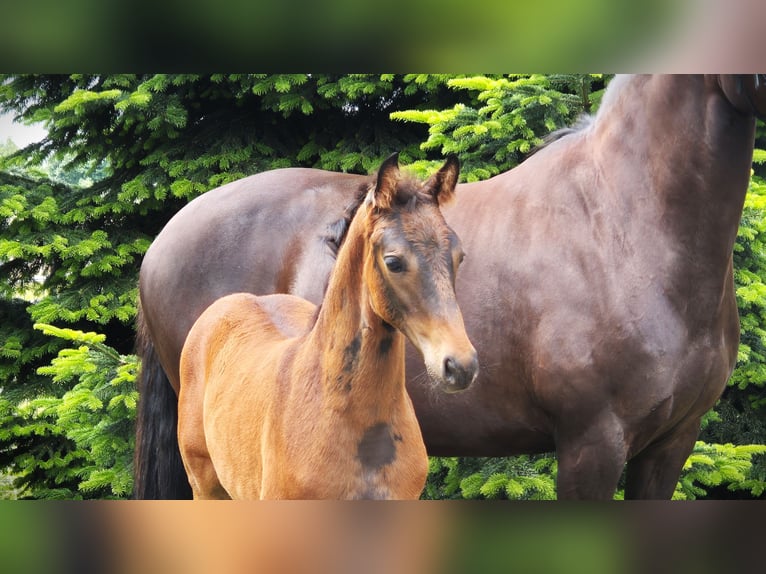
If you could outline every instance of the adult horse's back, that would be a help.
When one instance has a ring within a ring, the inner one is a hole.
[[[467,256],[456,289],[468,333],[479,353],[482,371],[474,386],[461,395],[439,396],[424,382],[422,361],[411,352],[408,364],[408,386],[430,455],[495,456],[556,450],[559,459],[558,494],[559,498],[611,498],[627,461],[626,498],[669,498],[699,431],[700,418],[719,397],[736,362],[739,328],[732,276],[732,252],[751,167],[755,113],[766,110],[764,87],[750,77],[640,76],[616,78],[608,88],[597,116],[588,124],[561,137],[510,171],[483,182],[458,186],[456,203],[444,211],[448,222],[462,239]],[[175,389],[179,354],[188,328],[202,310],[217,297],[233,291],[290,292],[318,301],[332,262],[332,245],[343,226],[343,210],[367,178],[309,170],[278,170],[238,182],[239,188],[207,193],[177,215],[152,245],[140,272],[145,346],[138,452],[137,496],[172,497],[180,493],[153,489],[154,479],[141,470],[152,453],[171,452],[176,445],[151,433],[160,421],[148,414],[157,403],[153,395],[167,392],[165,409],[172,418],[172,386],[155,379],[157,355]],[[198,238],[209,250],[198,252],[189,245]]]

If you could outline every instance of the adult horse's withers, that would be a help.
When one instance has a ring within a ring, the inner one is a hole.
[[[732,276],[732,252],[751,167],[755,114],[766,111],[765,87],[753,77],[683,76],[616,77],[610,84],[597,115],[589,123],[561,137],[512,170],[480,183],[458,185],[455,203],[444,210],[447,221],[463,241],[466,257],[456,289],[468,334],[479,352],[481,371],[476,383],[462,395],[440,395],[425,383],[423,361],[410,351],[407,369],[408,387],[430,455],[495,456],[556,450],[559,459],[558,498],[611,498],[627,461],[626,498],[669,498],[698,434],[700,418],[717,401],[736,362],[739,328]],[[142,338],[143,369],[137,443],[136,496],[172,498],[185,494],[172,486],[179,469],[169,475],[154,462],[177,449],[170,427],[178,381],[178,358],[188,329],[205,307],[227,292],[248,291],[258,294],[287,291],[318,303],[333,262],[333,245],[341,239],[345,207],[369,181],[369,177],[288,168],[253,176],[203,195],[177,214],[148,251],[141,270]]]

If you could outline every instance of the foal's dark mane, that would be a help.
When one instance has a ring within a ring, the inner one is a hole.
[[[351,222],[353,218],[364,201],[370,189],[370,185],[375,185],[376,175],[367,182],[358,187],[351,201],[345,208],[342,217],[329,225],[323,238],[335,257],[344,240]],[[397,193],[395,199],[395,205],[406,205],[410,203],[414,206],[415,200],[431,201],[430,196],[420,191],[420,181],[413,176],[403,174],[397,185]]]
[[[328,225],[327,230],[323,238],[325,242],[331,250],[334,256],[337,256],[338,251],[346,235],[352,219],[362,204],[369,190],[369,186],[373,184],[375,180],[371,179],[370,181],[359,186],[354,195],[351,201],[345,208],[341,218]]]

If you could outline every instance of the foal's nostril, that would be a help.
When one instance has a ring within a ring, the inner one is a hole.
[[[453,357],[445,357],[443,364],[443,373],[444,381],[447,385],[447,392],[456,392],[465,389],[472,384],[476,377],[478,372],[478,361],[475,353],[472,358],[464,363],[459,361]]]
[[[455,381],[458,374],[458,366],[456,361],[451,357],[447,357],[444,361],[444,371],[445,379],[449,382],[454,384]]]

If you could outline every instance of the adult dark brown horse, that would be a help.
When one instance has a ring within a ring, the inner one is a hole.
[[[611,499],[627,461],[626,498],[669,498],[699,432],[700,417],[717,401],[736,362],[739,328],[732,273],[732,252],[751,168],[756,113],[766,113],[766,90],[762,76],[683,76],[619,76],[611,82],[595,118],[556,140],[513,169],[483,182],[458,185],[456,201],[443,213],[462,241],[467,257],[456,286],[469,337],[478,350],[482,374],[463,395],[442,395],[423,383],[423,361],[410,351],[407,365],[408,387],[430,455],[497,456],[557,450],[559,498]],[[370,178],[304,169],[284,169],[249,177],[212,191],[193,201],[172,219],[147,252],[141,271],[141,352],[143,360],[136,457],[136,497],[165,498],[189,495],[180,461],[174,474],[161,474],[156,458],[177,456],[174,430],[179,356],[187,332],[198,315],[217,297],[240,290],[256,293],[290,292],[319,303],[333,260],[333,249],[343,232],[343,208]]]

